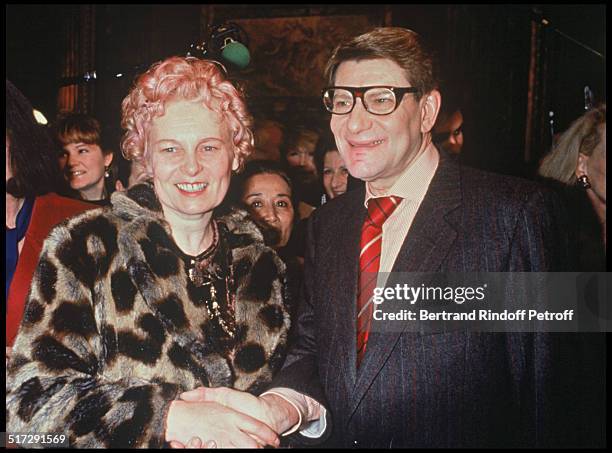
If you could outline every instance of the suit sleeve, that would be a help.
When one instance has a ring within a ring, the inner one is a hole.
[[[566,225],[568,225],[567,211],[556,193],[548,189],[542,188],[528,193],[518,213],[515,227],[512,233],[508,270],[512,272],[560,272],[567,271],[569,266],[569,242]]]
[[[327,408],[327,402],[319,378],[317,364],[317,344],[316,307],[313,296],[316,280],[315,268],[316,252],[316,213],[311,216],[308,222],[304,268],[304,276],[299,305],[297,319],[293,324],[292,331],[292,344],[285,362],[281,370],[273,380],[269,388],[282,387],[289,388],[310,397]],[[321,437],[314,439],[310,439],[297,433],[288,436],[291,443],[306,445],[323,442],[329,435],[331,431],[331,416],[327,410],[327,428]]]
[[[520,416],[517,441],[523,445],[549,448],[572,447],[601,447],[605,445],[605,436],[601,428],[605,423],[600,404],[596,404],[594,396],[605,394],[605,373],[601,371],[600,361],[593,360],[585,368],[585,353],[592,352],[592,348],[584,348],[584,341],[591,345],[599,343],[599,334],[534,332],[536,333],[508,333],[506,337],[513,375],[514,391],[520,406]],[[566,209],[556,192],[542,189],[529,195],[518,217],[512,246],[509,270],[513,272],[558,272],[571,270],[569,247],[569,236],[566,228],[569,223]],[[547,308],[543,302],[534,299],[533,303],[540,311]],[[584,401],[594,402],[591,408],[585,408]]]
[[[116,332],[106,318],[110,296],[101,297],[94,294],[101,280],[92,277],[92,266],[68,264],[65,258],[71,255],[71,233],[64,225],[53,230],[44,245],[29,295],[21,327],[16,339],[7,371],[6,396],[7,431],[18,433],[55,433],[68,435],[70,447],[93,448],[161,447],[164,443],[165,419],[169,405],[179,392],[178,386],[160,381],[155,383],[132,377],[127,373],[120,379],[109,376],[105,371],[115,361],[118,351]],[[87,280],[95,281],[95,285],[85,284]]]

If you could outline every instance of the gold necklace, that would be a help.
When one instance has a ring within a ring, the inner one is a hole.
[[[228,301],[228,315],[224,318],[217,300],[217,292],[213,281],[211,280],[205,283],[204,285],[210,285],[210,300],[205,300],[205,306],[210,319],[216,319],[223,331],[232,338],[234,338],[235,332],[234,305],[234,297],[230,295],[229,287],[232,280],[231,271],[231,265],[230,268],[230,276],[226,277],[225,283],[226,291],[226,301]]]

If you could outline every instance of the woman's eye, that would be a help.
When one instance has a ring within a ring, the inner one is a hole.
[[[89,152],[90,151],[86,148],[80,148],[79,150],[78,148],[78,153],[81,154]]]
[[[253,208],[261,208],[263,205],[261,201],[257,200],[255,200],[249,205]]]
[[[172,153],[176,152],[176,147],[167,147],[162,149],[162,152],[167,153]]]
[[[278,200],[276,204],[278,207],[282,207],[285,208],[289,206],[287,201],[283,200]]]
[[[333,173],[332,169],[326,168],[323,170],[323,174],[326,175],[331,175]]]
[[[203,148],[205,151],[210,152],[217,150],[218,148],[214,146],[210,145],[205,145]]]
[[[343,175],[348,175],[349,173],[347,169],[348,168],[342,167],[341,170]]]

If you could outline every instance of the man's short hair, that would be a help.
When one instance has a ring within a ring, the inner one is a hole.
[[[433,53],[423,42],[421,36],[412,30],[396,27],[379,27],[340,44],[335,49],[326,66],[325,75],[329,85],[333,86],[337,69],[341,63],[352,60],[356,61],[378,59],[388,59],[396,63],[405,71],[405,75],[410,84],[420,90],[416,95],[419,100],[422,95],[438,89],[437,66]]]

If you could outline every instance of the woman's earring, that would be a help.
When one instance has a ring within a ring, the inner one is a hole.
[[[110,166],[105,166],[104,169],[105,169],[104,173],[104,177],[107,178],[111,177],[110,176]]]
[[[577,178],[577,182],[579,186],[580,187],[584,190],[590,189],[591,187],[591,185],[587,175],[584,174]]]

